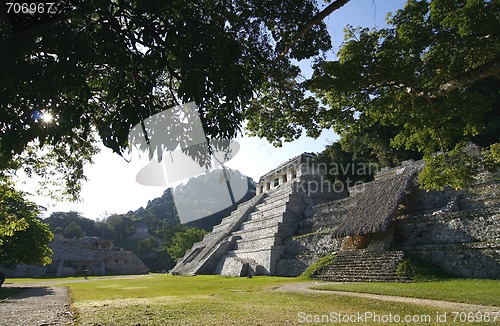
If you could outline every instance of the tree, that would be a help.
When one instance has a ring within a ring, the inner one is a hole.
[[[98,220],[98,221],[95,222],[95,227],[96,225],[97,233],[94,235],[96,236],[105,239],[112,239],[113,237],[113,233],[109,226],[103,221]]]
[[[81,238],[85,236],[86,235],[85,233],[80,226],[78,226],[75,222],[71,222],[64,230],[63,235],[67,238]]]
[[[113,233],[114,239],[124,239],[131,235],[135,232],[135,223],[133,219],[129,216],[125,214],[113,214],[106,218],[105,222],[109,227]]]
[[[179,223],[179,218],[176,209],[174,199],[172,193],[172,188],[167,188],[161,196],[149,201],[145,209],[139,214],[135,214],[145,218],[149,215],[154,216],[156,220],[160,221],[164,221],[168,225],[175,225]],[[155,229],[153,225],[148,224],[149,228]]]
[[[388,20],[392,27],[378,30],[363,29],[350,27],[346,28],[346,40],[339,52],[339,59],[334,61],[317,61],[312,79],[307,82],[308,88],[319,96],[329,107],[319,111],[313,118],[321,127],[333,127],[346,144],[366,134],[381,135],[381,127],[391,128],[396,133],[390,137],[388,144],[394,149],[412,150],[421,152],[428,162],[420,180],[425,189],[441,188],[445,185],[451,185],[459,188],[469,183],[480,167],[478,159],[468,156],[462,151],[469,140],[482,141],[481,145],[488,146],[498,141],[500,118],[498,114],[500,59],[500,22],[497,16],[500,6],[500,2],[492,1],[460,0],[448,1],[411,1]],[[429,177],[437,174],[442,176],[438,179]],[[445,169],[449,171],[446,175],[442,173]]]
[[[309,136],[318,136],[322,128],[333,127],[343,137],[362,132],[377,124],[398,128],[398,134],[391,138],[390,146],[420,151],[427,156],[436,151],[459,149],[465,138],[480,137],[487,128],[498,131],[498,122],[487,123],[485,118],[497,102],[499,62],[497,1],[461,0],[408,1],[407,6],[390,20],[394,27],[380,30],[350,28],[337,61],[321,61],[322,52],[332,47],[323,19],[350,0],[334,0],[321,11],[314,0],[186,1],[138,1],[69,0],[56,4],[54,13],[17,15],[11,12],[0,17],[0,43],[9,50],[0,53],[1,76],[0,169],[17,157],[28,172],[41,174],[62,173],[66,182],[66,196],[77,197],[83,175],[83,164],[91,160],[98,136],[104,145],[123,155],[129,145],[128,131],[146,118],[175,104],[195,101],[208,139],[231,138],[238,134],[244,120],[251,134],[267,139],[278,146],[299,136],[304,128]],[[316,60],[315,75],[311,81],[302,81],[297,61],[311,58]],[[203,165],[209,157],[193,150],[189,152]],[[170,144],[157,152],[173,150],[181,143],[172,138]],[[329,107],[321,108],[317,99],[308,95],[307,88],[315,93]],[[172,128],[183,125],[180,117],[172,123]],[[149,134],[142,123],[144,138]],[[165,137],[175,133],[165,130]],[[42,119],[50,114],[53,119]]]
[[[46,224],[42,223],[37,217],[40,212],[40,208],[33,203],[26,200],[23,193],[16,191],[9,180],[4,177],[0,177],[0,266],[10,266],[18,264],[26,264],[45,265],[51,262],[52,251],[49,247],[49,243],[53,239],[53,235]]]
[[[327,164],[328,168],[328,172],[326,176],[332,184],[335,182],[342,182],[345,190],[359,182],[365,182],[372,181],[375,174],[378,170],[378,163],[376,158],[371,155],[362,155],[363,153],[357,153],[353,154],[343,150],[341,144],[338,142],[334,142],[327,146],[318,156],[318,160],[323,163]]]
[[[165,248],[171,257],[174,259],[182,258],[187,250],[191,249],[194,243],[201,241],[205,235],[209,232],[192,227],[188,227],[185,231],[176,232],[170,244]]]
[[[137,244],[137,252],[142,255],[146,255],[154,252],[159,249],[158,248],[158,242],[154,239],[150,237],[145,239],[140,240]]]
[[[83,164],[90,161],[96,150],[96,135],[102,140],[103,144],[121,155],[128,150],[128,131],[146,118],[179,103],[195,101],[208,139],[232,138],[238,134],[244,119],[266,111],[271,104],[273,109],[282,108],[300,123],[307,123],[301,113],[314,110],[317,102],[311,98],[304,100],[305,87],[295,81],[301,71],[293,60],[315,57],[332,46],[316,2],[312,0],[195,1],[138,1],[67,0],[57,2],[50,12],[18,14],[12,10],[0,13],[0,42],[5,51],[0,52],[1,78],[0,169],[20,155],[27,172],[40,174],[61,173],[66,181],[66,196],[76,198],[83,178]],[[322,14],[339,8],[349,0],[336,0]],[[291,139],[297,135],[295,128],[288,128],[285,137]],[[171,146],[162,150],[174,150],[179,144],[173,138]],[[181,126],[180,121],[173,121],[172,128]],[[199,156],[201,166],[206,157]]]
[[[71,224],[75,225],[70,227],[74,230],[76,226],[86,235],[93,236],[100,236],[97,225],[98,223],[95,221],[85,217],[81,213],[75,211],[71,211],[67,212],[54,212],[48,217],[43,221],[48,224],[51,229],[53,233],[57,233],[56,230],[58,227],[65,231]],[[80,237],[77,233],[75,236]]]

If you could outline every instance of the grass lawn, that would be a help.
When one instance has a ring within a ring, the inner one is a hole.
[[[322,285],[314,287],[315,289],[330,290],[335,290],[353,292],[358,292],[389,295],[431,299],[475,304],[496,306],[500,306],[500,281],[496,280],[462,279],[451,279],[432,282],[400,283],[381,283],[377,282],[371,283],[349,283]]]
[[[378,318],[386,318],[390,315],[395,316],[427,319],[436,324],[436,313],[444,314],[445,310],[404,303],[397,303],[332,295],[328,294],[279,292],[275,289],[283,284],[299,281],[295,278],[264,277],[244,278],[229,278],[218,276],[204,276],[188,277],[164,275],[156,275],[126,278],[116,278],[111,279],[91,277],[85,282],[81,278],[45,279],[37,281],[54,286],[69,286],[71,291],[72,304],[77,314],[77,325],[284,325],[319,324],[323,321],[327,324],[334,324],[335,317],[341,320],[335,324],[347,324],[339,318],[355,318],[357,322],[359,313],[363,322],[350,324],[377,324],[369,314]],[[453,325],[452,319],[448,318],[447,322],[438,325]],[[24,283],[27,279],[17,279],[12,283]],[[406,323],[396,323],[402,326]]]
[[[38,283],[53,286],[70,286],[72,304],[77,316],[77,325],[260,325],[347,324],[380,325],[382,321],[375,322],[374,318],[404,318],[408,317],[424,320],[426,325],[456,325],[451,318],[451,311],[406,303],[389,302],[318,293],[295,293],[276,291],[279,286],[288,283],[301,281],[305,279],[271,277],[231,278],[216,276],[205,276],[187,277],[156,274],[136,277],[90,277],[86,282],[81,277],[58,279],[38,279]],[[383,284],[395,289],[389,294],[402,295],[397,289],[409,284]],[[436,316],[447,312],[446,322],[437,323]],[[422,323],[397,323],[386,322],[382,324],[414,325]],[[26,283],[27,279],[9,279],[14,283]],[[349,322],[342,322],[342,318],[354,318]],[[465,284],[454,283],[461,287]],[[476,281],[465,280],[464,283]]]

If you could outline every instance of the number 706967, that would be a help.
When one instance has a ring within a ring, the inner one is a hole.
[[[6,2],[7,12],[9,14],[13,13],[16,14],[42,14],[46,13],[50,14],[56,12],[55,2],[51,2],[43,3],[45,2],[35,3],[11,2]]]

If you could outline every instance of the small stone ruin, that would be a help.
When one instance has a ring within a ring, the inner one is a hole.
[[[86,270],[88,275],[103,275],[130,274],[145,274],[150,271],[137,256],[131,252],[114,246],[113,241],[95,237],[86,236],[80,239],[68,239],[57,234],[49,246],[53,250],[52,263],[46,266],[37,266],[20,264],[11,269],[3,268],[3,272],[10,277],[22,277],[57,276],[63,276],[84,275]]]

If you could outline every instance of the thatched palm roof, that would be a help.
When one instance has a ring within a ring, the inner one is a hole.
[[[397,211],[399,205],[403,199],[406,191],[413,179],[415,172],[413,171],[363,184],[366,188],[359,196],[348,210],[343,220],[334,233],[334,236],[339,237],[353,235],[362,235],[379,232],[386,230]]]

